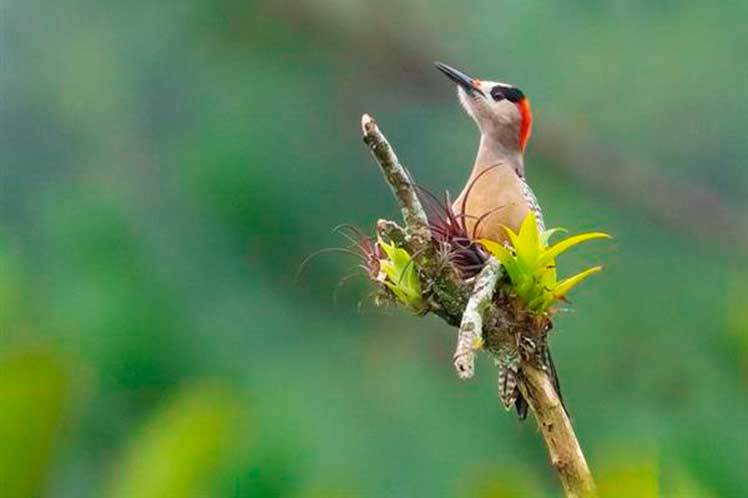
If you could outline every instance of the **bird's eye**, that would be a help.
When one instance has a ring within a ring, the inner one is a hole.
[[[501,88],[503,87],[497,85],[492,88],[490,93],[493,100],[497,102],[503,100],[505,97],[504,92],[504,88]]]

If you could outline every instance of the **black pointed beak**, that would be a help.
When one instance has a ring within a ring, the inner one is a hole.
[[[462,88],[469,93],[478,93],[486,97],[479,85],[479,81],[474,79],[455,69],[447,65],[440,62],[434,62],[435,67],[456,83]]]

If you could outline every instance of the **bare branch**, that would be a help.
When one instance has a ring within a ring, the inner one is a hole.
[[[521,378],[518,385],[524,397],[528,402],[530,406],[547,445],[551,462],[558,474],[567,498],[593,498],[597,496],[594,482],[590,471],[567,414],[557,393],[552,381],[547,373],[523,362],[521,369]]]
[[[473,290],[463,314],[459,330],[457,346],[454,356],[454,365],[460,379],[470,379],[474,373],[474,361],[475,351],[481,349],[483,342],[482,336],[483,324],[483,313],[492,299],[500,273],[500,265],[496,259],[491,257],[476,278]]]
[[[414,240],[412,241],[413,249],[419,251],[426,248],[431,238],[427,216],[418,197],[414,186],[407,172],[400,162],[386,138],[379,129],[375,120],[367,114],[363,114],[361,122],[364,141],[379,164],[385,177],[401,207],[403,218],[407,228]]]

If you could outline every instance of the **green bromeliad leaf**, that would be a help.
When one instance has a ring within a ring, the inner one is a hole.
[[[509,227],[503,226],[515,250],[515,256],[521,268],[526,272],[531,274],[542,247],[540,242],[536,219],[534,215],[528,216],[523,220],[518,234],[514,233]]]
[[[481,239],[480,242],[503,266],[513,281],[518,281],[521,277],[521,273],[516,259],[512,250],[495,241],[486,239]]]
[[[425,303],[423,299],[418,275],[411,256],[405,249],[397,247],[392,243],[388,243],[380,238],[378,243],[387,257],[380,260],[380,281],[390,289],[397,299],[416,313],[422,313],[425,309]]]
[[[590,232],[569,237],[560,241],[544,250],[537,264],[545,264],[551,261],[564,252],[574,246],[590,240],[602,238],[610,238],[610,235],[600,232]]]
[[[548,244],[550,238],[553,234],[567,231],[558,227],[539,233],[536,219],[534,213],[529,213],[522,223],[518,234],[508,227],[504,227],[509,239],[509,245],[503,245],[497,242],[484,239],[479,241],[502,265],[511,283],[512,292],[534,312],[544,313],[558,300],[564,299],[566,294],[574,287],[591,275],[601,270],[599,265],[559,282],[557,278],[555,258],[569,249],[586,241],[611,237],[607,234],[600,232],[583,233],[566,238],[550,246]]]
[[[602,266],[595,266],[566,279],[558,283],[553,289],[554,298],[558,299],[562,298],[573,288],[591,275],[602,270]]]

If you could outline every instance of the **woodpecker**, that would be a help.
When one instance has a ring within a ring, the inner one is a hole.
[[[502,224],[517,232],[522,222],[530,211],[534,212],[540,230],[545,231],[542,212],[535,196],[526,181],[523,155],[531,134],[532,124],[532,114],[529,101],[520,89],[510,84],[475,79],[443,63],[436,62],[435,66],[457,84],[458,98],[466,112],[474,121],[480,132],[480,141],[472,171],[461,193],[453,204],[454,213],[463,218],[469,234],[477,238],[484,238],[502,242],[506,241],[507,236]]]
[[[510,84],[473,78],[443,63],[435,62],[435,67],[457,84],[458,98],[464,109],[478,127],[480,134],[479,146],[471,173],[459,196],[452,205],[452,210],[462,221],[472,239],[488,238],[505,244],[507,236],[504,226],[518,232],[523,221],[530,212],[534,213],[540,233],[545,231],[541,208],[532,190],[525,180],[524,154],[532,129],[532,114],[529,101],[520,89]],[[506,347],[494,352],[499,374],[499,395],[506,408],[514,406],[522,420],[527,416],[527,404],[516,385],[520,364],[520,350],[536,359],[541,366],[552,375],[553,382],[561,400],[560,386],[545,338],[538,344],[527,338],[518,338],[517,347]]]

